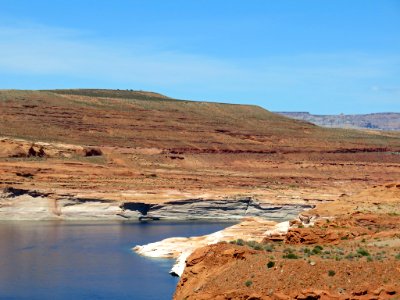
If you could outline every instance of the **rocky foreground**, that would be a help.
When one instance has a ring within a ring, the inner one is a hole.
[[[298,218],[286,222],[276,223],[259,218],[248,218],[238,224],[209,235],[189,238],[169,238],[162,241],[133,248],[139,254],[151,257],[176,258],[176,263],[170,273],[181,277],[174,298],[179,299],[394,299],[400,295],[400,184],[393,183],[374,187],[351,197],[344,196],[332,202],[320,204],[314,209],[301,213]]]
[[[399,280],[400,276],[400,264],[391,251],[384,256],[383,261],[377,261],[380,256],[378,247],[373,253],[366,257],[356,252],[347,251],[347,247],[322,246],[318,248],[308,247],[275,247],[270,253],[263,250],[254,250],[246,246],[238,246],[220,243],[197,249],[187,260],[187,267],[178,285],[174,299],[340,299],[397,299],[400,292]],[[323,254],[304,254],[304,251],[313,251],[320,248]],[[339,259],[334,258],[336,253],[345,253]],[[290,253],[286,254],[286,249],[290,249]],[[290,255],[297,257],[289,259]],[[357,258],[349,258],[350,255]]]

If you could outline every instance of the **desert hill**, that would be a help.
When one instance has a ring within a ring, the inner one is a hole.
[[[161,149],[175,149],[184,151],[205,152],[234,151],[249,152],[292,151],[296,149],[305,151],[325,149],[333,150],[343,148],[376,148],[387,147],[398,148],[400,144],[398,138],[400,134],[374,133],[346,130],[320,128],[309,123],[286,118],[256,106],[246,105],[237,105],[203,102],[179,101],[155,93],[136,91],[102,90],[57,90],[53,91],[0,91],[0,106],[2,114],[0,125],[0,131],[3,136],[76,144],[139,147],[155,147]]]
[[[9,216],[8,208],[18,204],[23,207],[33,199],[43,199],[43,207],[37,210],[38,215],[45,211],[48,217],[63,215],[58,207],[47,204],[62,199],[86,205],[82,199],[89,199],[91,204],[85,208],[90,215],[95,204],[98,214],[106,213],[114,217],[135,202],[145,203],[139,210],[144,214],[151,209],[146,203],[163,203],[174,200],[189,200],[175,212],[178,219],[191,210],[194,217],[202,214],[224,218],[231,215],[225,208],[225,202],[219,202],[219,212],[215,214],[198,206],[194,199],[229,200],[242,199],[232,209],[239,215],[247,213],[250,199],[277,205],[299,205],[296,209],[322,201],[337,199],[341,194],[349,194],[377,184],[384,184],[398,178],[400,173],[400,132],[368,131],[322,128],[307,122],[291,119],[268,111],[258,106],[202,102],[173,99],[152,92],[108,90],[65,90],[41,91],[1,90],[0,98],[0,186],[9,202],[0,207],[0,213]],[[251,206],[260,214],[269,208],[252,201]],[[166,209],[158,206],[157,213],[170,216]],[[115,211],[107,210],[112,201],[116,201]],[[289,209],[285,214],[292,215],[297,211]]]

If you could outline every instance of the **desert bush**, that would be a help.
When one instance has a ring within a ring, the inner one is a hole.
[[[294,251],[294,250],[290,248],[286,248],[282,251],[285,253],[293,253]]]
[[[267,263],[267,267],[270,268],[274,267],[275,266],[275,262],[274,261],[270,261]]]
[[[337,273],[335,271],[331,270],[328,271],[328,276],[332,277]]]
[[[357,250],[358,251],[356,252],[362,256],[370,256],[370,253],[366,250],[362,248],[360,248]]]
[[[255,250],[263,250],[263,247],[259,244],[256,245],[252,248]]]
[[[243,239],[237,239],[236,242],[237,245],[243,246],[245,243]]]
[[[290,252],[290,253],[285,254],[287,255],[283,255],[283,258],[290,259],[297,259],[300,257],[298,256],[294,253]]]
[[[248,241],[246,243],[248,246],[253,248],[254,246],[258,244],[256,241],[252,240]]]
[[[323,249],[323,247],[319,245],[316,245],[311,252],[313,254],[321,254],[321,253]]]
[[[246,286],[249,287],[254,283],[250,280],[247,280],[245,283]]]
[[[255,241],[248,241],[246,244],[250,247],[254,249],[255,250],[262,250],[263,248],[261,244]]]
[[[271,244],[268,244],[264,245],[264,250],[268,252],[272,252],[274,250],[274,246]]]

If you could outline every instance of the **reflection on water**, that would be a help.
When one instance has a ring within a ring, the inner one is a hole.
[[[171,299],[178,279],[167,274],[174,261],[162,259],[149,259],[134,254],[130,249],[136,245],[157,241],[166,237],[202,235],[219,230],[231,224],[225,223],[216,223],[196,222],[186,223],[158,222],[145,224],[139,223],[99,223],[37,222],[8,222],[0,222],[0,299],[141,299]]]

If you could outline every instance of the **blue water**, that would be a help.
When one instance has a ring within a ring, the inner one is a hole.
[[[0,222],[0,299],[53,299],[133,299],[137,300],[146,299],[162,300],[172,298],[178,279],[169,275],[168,272],[174,261],[163,259],[151,259],[139,256],[131,251],[132,246],[157,241],[167,237],[178,236],[190,236],[207,234],[229,226],[229,223],[179,222],[128,223],[116,222],[105,223],[35,222]]]

